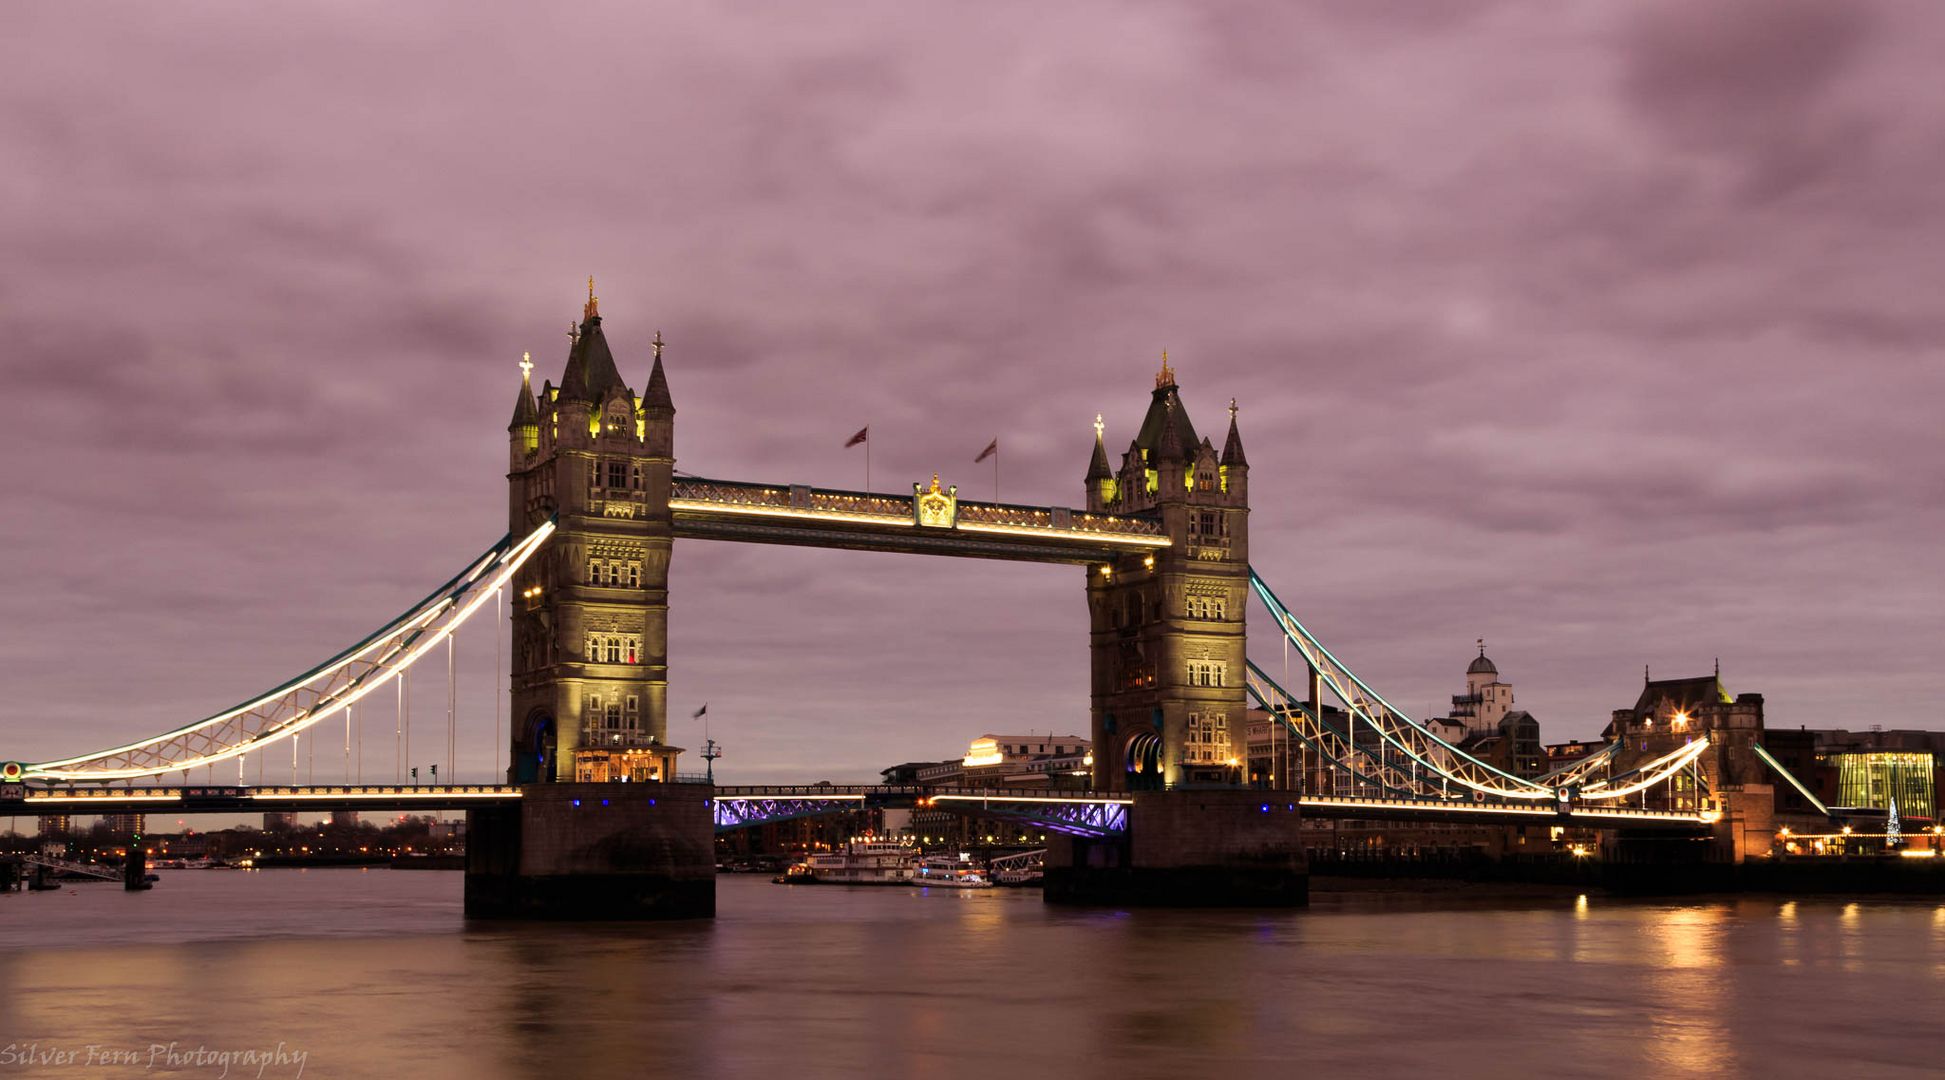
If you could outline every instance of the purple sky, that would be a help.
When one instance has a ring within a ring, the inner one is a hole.
[[[1203,8],[1199,5],[605,5],[605,11],[422,4],[41,6],[9,12],[0,58],[0,357],[11,399],[0,668],[8,758],[77,752],[200,718],[333,653],[445,577],[504,530],[504,434],[523,349],[556,381],[590,272],[625,376],[640,390],[658,327],[678,407],[678,468],[710,476],[856,486],[863,458],[841,442],[869,422],[877,486],[893,490],[937,471],[981,497],[991,474],[970,459],[997,434],[1009,501],[1079,502],[1096,411],[1125,447],[1167,346],[1197,425],[1214,434],[1235,395],[1252,465],[1254,563],[1338,655],[1414,715],[1456,691],[1479,636],[1549,740],[1593,736],[1642,676],[1704,674],[1718,654],[1731,689],[1766,693],[1771,725],[1939,726],[1945,518],[1944,99],[1936,92],[1945,16],[1925,5],[1785,2],[1644,5],[1426,2]],[[1077,569],[684,542],[673,580],[672,741],[699,745],[687,714],[707,699],[733,781],[868,777],[882,764],[958,753],[982,730],[1087,730],[1083,582]],[[462,698],[472,774],[485,774],[489,676]],[[419,696],[424,745],[444,712],[430,689]],[[463,645],[470,671],[491,667],[483,629]],[[1279,649],[1256,617],[1256,656],[1275,668]]]

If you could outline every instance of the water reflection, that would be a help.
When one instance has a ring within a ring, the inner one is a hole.
[[[170,874],[156,892],[132,898],[116,892],[0,897],[0,1008],[14,1037],[61,1043],[111,1040],[257,1045],[283,1040],[314,1055],[306,1075],[500,1078],[822,1076],[944,1077],[1055,1074],[1065,1078],[1299,1074],[1453,1076],[1576,1075],[1876,1074],[1930,1068],[1940,1025],[1907,1007],[1932,996],[1945,940],[1945,906],[1790,903],[1655,905],[1581,896],[1503,904],[1337,896],[1306,912],[1111,912],[1046,908],[1035,893],[773,887],[754,877],[721,880],[717,921],[665,925],[519,926],[462,922],[455,876],[435,873],[204,875]],[[1509,1037],[1508,1022],[1544,1038]],[[1843,1033],[1875,1032],[1866,1046]]]
[[[1733,1067],[1733,1050],[1719,1037],[1708,1006],[1721,989],[1722,933],[1731,913],[1726,903],[1658,909],[1643,927],[1642,946],[1648,965],[1645,972],[1650,1008],[1648,1018],[1653,1037],[1655,1056],[1664,1067],[1690,1075],[1720,1075]]]

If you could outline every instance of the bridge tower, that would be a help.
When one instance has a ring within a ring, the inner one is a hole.
[[[1127,790],[1189,784],[1237,784],[1246,773],[1245,612],[1248,593],[1248,472],[1232,399],[1226,442],[1220,453],[1207,438],[1197,438],[1165,351],[1146,414],[1117,471],[1110,468],[1103,425],[1097,416],[1096,442],[1085,482],[1088,510],[1149,517],[1161,521],[1172,544],[1150,555],[1133,554],[1089,567],[1087,583],[1090,614],[1094,785],[1099,790]]]
[[[672,403],[656,334],[648,383],[639,399],[621,376],[606,340],[591,278],[582,320],[569,330],[570,348],[562,381],[533,392],[527,360],[510,430],[509,522],[516,537],[556,515],[559,530],[513,582],[511,781],[670,780],[678,750],[667,746],[667,581],[672,538],[669,498],[674,460]]]

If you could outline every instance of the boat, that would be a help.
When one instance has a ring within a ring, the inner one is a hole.
[[[804,862],[792,865],[774,882],[788,884],[909,885],[914,880],[913,862],[915,853],[911,846],[901,841],[861,836],[847,842],[843,848],[826,853],[813,853]]]
[[[1043,884],[1045,848],[990,858],[987,865],[988,870],[996,885],[1003,887],[1037,886]]]
[[[1012,887],[1023,887],[1041,885],[1044,880],[1044,871],[1038,868],[1005,868],[994,871],[995,884]]]
[[[969,855],[962,853],[955,855],[939,855],[927,856],[918,862],[913,883],[927,887],[954,888],[991,888],[995,884],[988,872],[972,863]]]

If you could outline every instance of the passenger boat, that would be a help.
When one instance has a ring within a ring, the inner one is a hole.
[[[928,887],[955,888],[991,888],[995,884],[987,872],[972,863],[967,855],[930,855],[920,860],[912,883]]]
[[[912,883],[914,851],[908,844],[895,840],[866,837],[851,840],[840,850],[810,855],[806,861],[789,867],[782,876],[774,879],[777,883],[794,884],[908,885]]]

